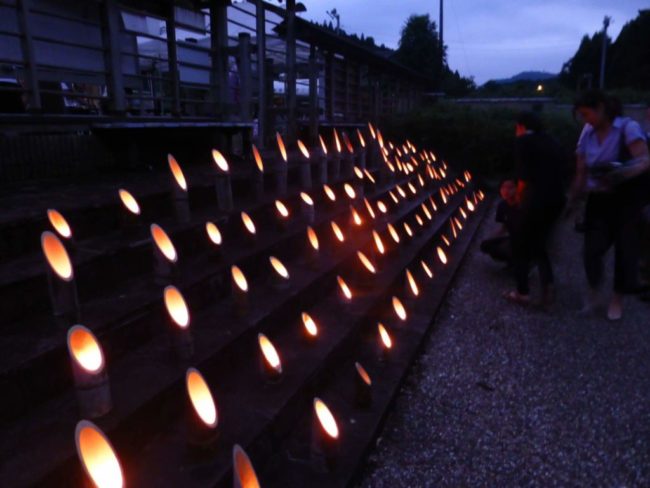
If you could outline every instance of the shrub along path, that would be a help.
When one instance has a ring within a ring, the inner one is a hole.
[[[491,220],[487,219],[482,225],[421,356],[409,376],[366,467],[360,486],[369,487],[486,486],[650,486],[650,306],[633,298],[628,300],[623,321],[611,324],[603,316],[585,318],[578,314],[584,278],[580,257],[581,237],[565,221],[559,226],[555,240],[554,253],[558,301],[551,311],[527,309],[504,302],[499,294],[512,286],[509,274],[478,252],[479,240],[490,232]]]

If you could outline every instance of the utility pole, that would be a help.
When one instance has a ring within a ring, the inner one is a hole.
[[[440,0],[439,5],[439,47],[440,53],[439,66],[438,85],[441,90],[442,87],[442,79],[444,71],[444,45],[443,26],[444,0]]]
[[[603,21],[602,42],[601,58],[600,69],[599,88],[602,90],[605,86],[605,71],[606,59],[607,37],[607,30],[611,22],[611,17],[605,16]]]

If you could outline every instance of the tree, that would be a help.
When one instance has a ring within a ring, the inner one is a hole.
[[[645,90],[650,89],[650,10],[641,10],[636,18],[625,24],[616,40],[612,45],[608,53],[609,62],[607,68],[606,78],[608,85],[614,88],[631,88]]]
[[[411,15],[402,28],[399,46],[395,54],[394,59],[402,64],[415,70],[431,78],[437,78],[439,70],[441,55],[444,62],[444,51],[440,46],[436,23],[427,15]]]
[[[584,35],[577,51],[573,57],[563,65],[560,75],[560,80],[568,87],[573,88],[579,85],[585,76],[591,77],[594,82],[599,79],[600,61],[602,46],[602,32],[597,32],[592,36]],[[608,37],[607,45],[611,45],[611,41]]]

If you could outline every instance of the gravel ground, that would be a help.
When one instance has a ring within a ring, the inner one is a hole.
[[[361,487],[493,486],[650,486],[650,306],[631,297],[627,302],[623,321],[611,324],[603,316],[583,318],[578,312],[585,281],[580,259],[581,237],[565,222],[558,229],[553,250],[558,301],[551,311],[527,309],[506,302],[499,295],[513,285],[503,267],[489,261],[477,248],[482,237],[488,234],[493,224],[490,216],[482,225],[436,323],[436,327],[404,386],[366,467]],[[533,272],[533,290],[538,282]]]

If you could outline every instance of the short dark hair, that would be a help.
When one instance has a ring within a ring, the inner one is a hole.
[[[531,111],[525,111],[518,114],[516,120],[517,124],[524,126],[528,130],[535,132],[542,132],[544,128],[541,120],[539,116],[535,113]]]
[[[622,103],[617,97],[610,95],[601,90],[595,89],[589,89],[579,94],[575,100],[573,108],[573,114],[580,108],[586,108],[597,109],[602,103],[606,117],[611,121],[617,117],[622,115]]]

